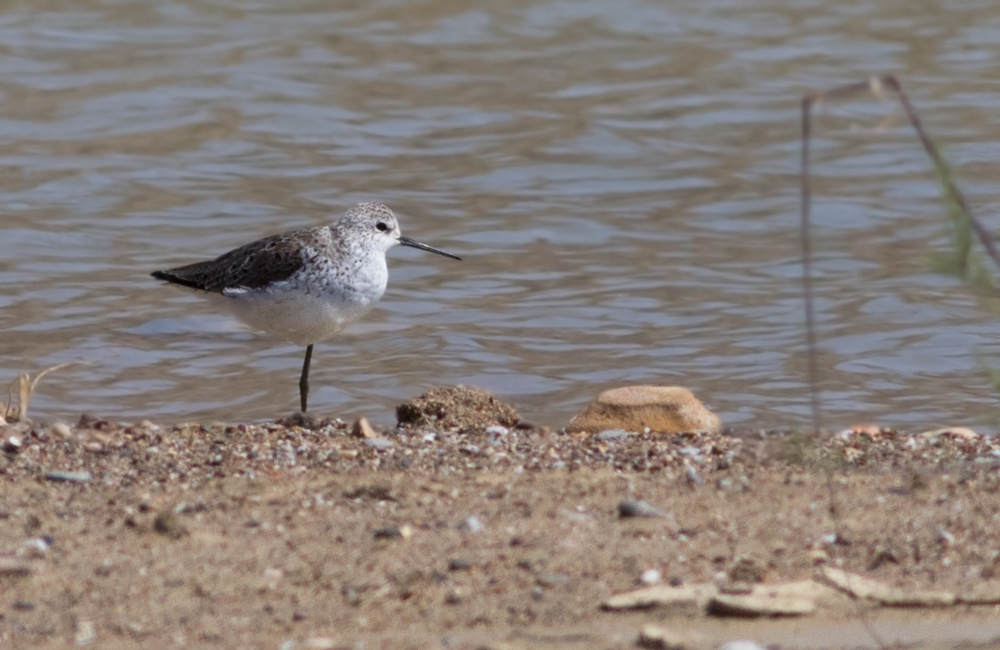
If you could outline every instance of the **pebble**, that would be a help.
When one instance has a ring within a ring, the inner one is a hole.
[[[597,440],[606,441],[624,440],[629,437],[630,433],[623,429],[607,429],[595,435]]]
[[[164,511],[157,515],[153,524],[153,530],[158,533],[172,539],[177,539],[187,534],[188,530],[180,521],[176,514],[171,511]]]
[[[85,483],[92,480],[92,476],[90,472],[86,471],[75,472],[61,471],[51,471],[44,474],[44,478],[49,481],[58,482]]]
[[[720,646],[719,650],[765,650],[765,648],[755,641],[751,640],[733,640],[725,643]]]
[[[11,436],[3,443],[3,451],[8,454],[17,454],[21,450],[22,442],[20,438],[16,436]]]
[[[403,536],[400,529],[396,527],[389,527],[375,530],[373,534],[374,539],[393,539],[402,538]]]
[[[666,516],[664,512],[641,500],[630,500],[618,503],[618,514],[619,518],[631,518],[635,517],[648,518],[658,518]]]
[[[498,425],[494,425],[486,428],[484,432],[488,435],[506,436],[509,432],[509,429],[506,427]]]
[[[391,440],[383,438],[367,438],[362,441],[365,445],[381,450],[392,448],[394,444]]]
[[[76,645],[88,645],[94,641],[96,637],[95,625],[90,621],[80,621],[77,626],[77,630],[75,638]]]
[[[58,422],[51,427],[51,431],[64,441],[69,441],[75,438],[72,431],[68,425],[62,422]]]
[[[40,538],[33,538],[28,540],[23,544],[18,554],[29,559],[44,559],[50,546],[47,540]]]
[[[463,522],[463,526],[466,531],[471,534],[477,534],[482,532],[485,530],[485,526],[479,518],[474,516],[470,516]]]
[[[817,607],[811,599],[792,597],[773,597],[766,595],[759,596],[755,594],[739,595],[732,595],[720,594],[711,598],[706,609],[706,613],[712,616],[729,617],[760,617],[783,616],[798,616],[812,614]]]
[[[659,583],[662,578],[662,574],[660,570],[656,569],[647,569],[640,575],[640,583],[647,585],[654,585]]]

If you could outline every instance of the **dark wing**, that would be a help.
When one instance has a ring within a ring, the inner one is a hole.
[[[261,288],[271,283],[286,280],[302,267],[303,262],[300,248],[294,244],[294,232],[259,240],[228,252],[213,260],[191,264],[163,271],[152,272],[152,277],[172,283],[204,291],[219,293],[232,288]]]

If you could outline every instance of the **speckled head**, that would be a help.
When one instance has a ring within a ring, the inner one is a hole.
[[[462,258],[402,236],[395,214],[387,206],[377,203],[361,203],[348,210],[343,218],[334,225],[334,229],[347,236],[369,239],[378,248],[385,252],[397,244],[423,250],[458,260]]]

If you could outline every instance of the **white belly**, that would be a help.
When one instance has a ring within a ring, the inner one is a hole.
[[[378,298],[366,299],[359,296],[349,299],[339,298],[319,293],[309,293],[272,286],[266,289],[227,289],[223,295],[211,294],[216,302],[224,306],[241,321],[254,328],[299,345],[308,345],[328,339],[370,310]]]

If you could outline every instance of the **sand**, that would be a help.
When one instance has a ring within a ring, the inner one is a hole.
[[[634,647],[642,626],[653,623],[694,636],[689,647],[710,647],[741,637],[784,647],[878,647],[864,626],[872,623],[885,639],[941,648],[976,642],[1000,648],[997,604],[900,609],[847,599],[825,603],[809,616],[791,619],[733,620],[707,616],[702,609],[607,611],[600,605],[612,596],[640,588],[658,570],[660,585],[723,585],[739,580],[771,585],[808,579],[824,567],[836,567],[905,589],[1000,594],[1000,445],[990,438],[960,433],[845,432],[816,438],[790,432],[730,431],[662,437],[653,433],[574,436],[528,425],[517,428],[451,422],[447,430],[428,421],[363,439],[338,420],[166,425],[112,422],[87,416],[77,424],[9,423],[0,430],[0,647],[90,647],[349,648],[589,648]],[[621,517],[622,505],[642,501],[656,517]]]

